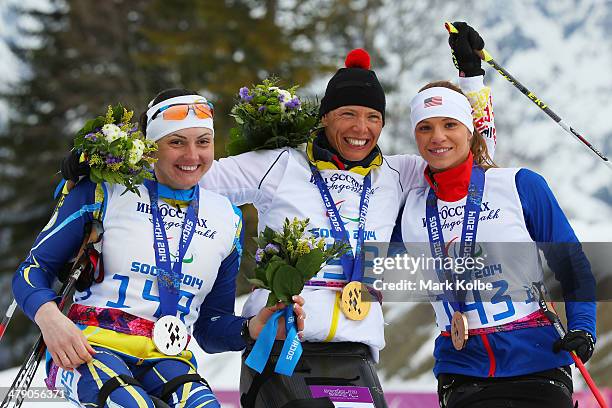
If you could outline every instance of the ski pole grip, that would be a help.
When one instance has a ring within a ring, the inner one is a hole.
[[[452,23],[448,22],[446,22],[444,23],[446,30],[447,30],[449,34],[457,34],[458,32],[458,30],[454,27]]]
[[[493,60],[493,58],[486,49],[482,48],[484,49],[480,50],[474,49],[474,51],[483,61],[488,62],[492,60]],[[456,34],[459,32],[458,31],[451,22],[445,22],[444,25],[449,34]]]

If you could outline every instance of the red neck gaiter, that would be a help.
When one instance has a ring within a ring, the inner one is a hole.
[[[425,177],[429,184],[433,189],[439,199],[448,202],[458,201],[467,195],[468,188],[473,164],[473,154],[470,152],[466,160],[457,166],[437,173],[432,173],[429,166],[424,170]]]

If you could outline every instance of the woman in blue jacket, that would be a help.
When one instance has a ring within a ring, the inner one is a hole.
[[[20,307],[40,327],[48,352],[48,386],[64,388],[65,397],[78,406],[108,406],[143,407],[162,406],[220,407],[206,380],[198,375],[195,358],[186,345],[192,336],[207,353],[244,349],[248,339],[256,338],[268,319],[280,306],[265,308],[250,319],[234,316],[235,291],[242,246],[242,218],[240,210],[226,198],[199,186],[198,181],[209,170],[214,158],[213,111],[204,97],[184,90],[168,90],[157,96],[151,103],[140,125],[148,140],[156,141],[158,148],[153,180],[138,186],[139,194],[123,191],[125,187],[107,183],[95,184],[87,179],[81,181],[59,202],[51,219],[39,235],[27,258],[20,266],[13,280],[13,292]],[[61,268],[78,251],[85,226],[96,218],[103,222],[102,258],[104,266],[104,279],[74,293],[74,303],[65,317],[57,307],[57,298],[52,286]],[[294,299],[299,331],[304,329],[303,301],[299,296]],[[284,337],[284,325],[280,325],[278,336]]]

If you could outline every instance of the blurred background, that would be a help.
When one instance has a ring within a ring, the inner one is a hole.
[[[0,285],[5,295],[0,297],[0,314],[11,303],[10,278],[51,213],[60,162],[70,148],[74,133],[90,117],[103,113],[108,104],[120,102],[140,113],[160,89],[179,86],[200,92],[215,104],[216,157],[225,156],[224,144],[232,123],[228,114],[240,86],[250,86],[273,74],[281,79],[284,87],[301,84],[300,96],[321,97],[328,79],[342,64],[348,50],[364,46],[372,56],[372,65],[387,92],[387,118],[380,144],[385,153],[416,153],[409,121],[409,100],[422,85],[436,79],[456,79],[443,21],[466,21],[479,31],[493,57],[606,155],[612,155],[610,116],[612,49],[612,0],[517,0],[511,1],[365,0],[0,0]],[[496,162],[504,166],[526,166],[546,177],[581,240],[612,243],[612,173],[484,62],[486,84],[492,87],[498,138]],[[380,368],[386,389],[434,390],[432,350],[436,331],[431,307],[427,304],[387,304],[387,346],[382,354]],[[612,307],[600,302],[596,354],[588,365],[598,384],[612,386]],[[37,334],[34,325],[18,312],[0,346],[0,369],[20,364]],[[215,358],[209,361],[220,361],[209,377],[229,378],[220,388],[229,389],[237,385],[238,354]],[[252,208],[244,208],[248,236],[255,236],[256,216]],[[238,283],[241,294],[249,290],[242,276]],[[247,271],[251,264],[245,260],[242,267]],[[218,374],[224,369],[232,374]]]

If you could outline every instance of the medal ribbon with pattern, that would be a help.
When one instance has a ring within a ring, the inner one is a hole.
[[[363,246],[365,238],[366,219],[371,191],[371,172],[364,177],[359,208],[359,218],[355,252],[350,250],[341,256],[341,262],[343,273],[349,282],[343,287],[340,302],[340,307],[345,316],[351,320],[362,320],[366,318],[371,307],[369,294],[361,282],[364,274],[364,259]],[[316,184],[319,190],[329,217],[332,237],[337,241],[344,242],[350,247],[350,236],[343,223],[341,217],[328,188],[318,170],[311,164],[311,170]]]
[[[167,237],[163,220],[160,213],[158,203],[158,182],[147,180],[144,182],[149,194],[153,224],[154,246],[156,265],[159,269],[157,278],[159,290],[161,317],[169,315],[175,317],[177,310],[181,278],[182,262],[195,232],[197,224],[199,204],[199,189],[196,185],[194,198],[190,202],[184,219],[179,244],[177,260],[172,264]]]
[[[485,173],[482,167],[474,165],[472,169],[466,200],[460,245],[460,256],[465,259],[473,257],[476,241],[476,237],[485,183]],[[436,272],[440,281],[448,281],[456,283],[456,274],[444,268],[444,260],[448,255],[445,245],[437,203],[438,199],[433,188],[430,187],[426,202],[426,223],[432,256],[441,260],[442,268],[436,268]],[[463,312],[465,302],[465,290],[457,290],[456,284],[452,293],[444,289],[445,297],[456,311]]]
[[[363,246],[365,238],[365,227],[370,195],[371,195],[371,175],[369,172],[364,179],[359,209],[359,218],[356,245],[354,255],[351,248],[341,257],[341,263],[344,275],[349,282],[356,281],[360,282],[363,278],[364,272],[364,261]],[[320,173],[315,167],[311,165],[311,170],[316,184],[318,188],[330,220],[331,232],[333,238],[337,241],[345,242],[350,245],[349,234],[344,226],[339,212],[334,202],[330,192]]]

